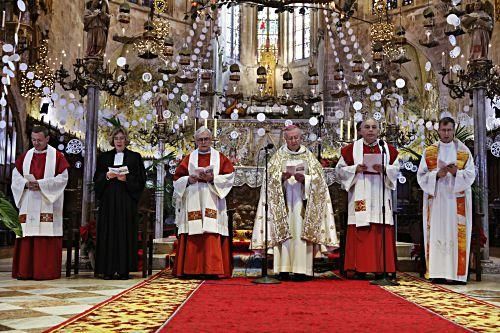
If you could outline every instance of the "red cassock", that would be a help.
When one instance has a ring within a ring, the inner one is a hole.
[[[56,237],[52,236],[30,236],[28,237],[16,238],[14,252],[12,272],[12,278],[25,279],[44,280],[57,279],[61,277],[62,254],[62,248],[63,236]],[[30,168],[30,173],[37,179],[43,179],[44,175],[46,158],[46,153],[38,154],[34,153]],[[68,169],[69,165],[62,153],[56,151],[56,176]],[[23,174],[23,164],[26,152],[16,160],[15,165],[19,173]]]
[[[173,273],[176,276],[191,275],[216,275],[220,277],[231,277],[232,273],[232,257],[230,249],[230,241],[229,237],[214,233],[205,233],[197,235],[180,234],[177,247]],[[181,177],[189,175],[188,169],[189,155],[186,155],[177,168],[173,178],[175,181]],[[219,175],[234,173],[234,168],[231,162],[220,152],[220,168]],[[210,154],[198,154],[198,167],[206,167],[210,165]]]
[[[346,238],[345,253],[344,270],[365,273],[369,272],[374,273],[379,273],[383,272],[383,244],[382,240],[384,227],[381,223],[372,223],[368,226],[362,227],[356,227],[356,225],[348,225]],[[385,229],[385,244],[386,266],[386,272],[396,272],[396,252],[394,226],[386,224]],[[354,145],[350,144],[341,150],[342,156],[347,165],[354,165],[353,149]],[[371,147],[364,145],[363,150],[363,154],[381,153],[378,145]],[[398,155],[398,151],[392,145],[388,145],[391,165],[395,161]]]

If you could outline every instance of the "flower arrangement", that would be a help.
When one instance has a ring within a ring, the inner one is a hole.
[[[94,252],[96,247],[96,221],[94,220],[90,220],[88,224],[80,227],[80,233],[81,243],[85,254],[88,256],[89,252]]]

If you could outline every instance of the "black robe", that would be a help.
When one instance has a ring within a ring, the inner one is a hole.
[[[95,275],[112,275],[116,272],[120,275],[128,275],[129,271],[136,271],[138,262],[138,225],[137,206],[145,185],[146,176],[143,162],[140,154],[124,149],[123,165],[127,166],[129,171],[125,182],[115,179],[106,180],[106,174],[109,170],[108,167],[113,167],[116,149],[101,154],[97,159],[96,171],[94,176],[95,194],[99,204],[97,224],[97,233],[95,271]]]

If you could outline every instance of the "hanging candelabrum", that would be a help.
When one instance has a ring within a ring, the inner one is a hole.
[[[497,96],[500,96],[500,68],[498,65],[494,66],[491,60],[485,59],[477,59],[468,63],[467,70],[455,68],[453,67],[447,68],[445,62],[443,62],[442,67],[439,73],[442,75],[442,83],[449,89],[450,95],[453,99],[463,98],[467,94],[471,95],[473,90],[477,88],[484,88],[486,96],[492,100]]]
[[[88,87],[91,86],[97,87],[101,91],[106,92],[114,96],[121,97],[124,93],[124,87],[128,80],[130,71],[128,63],[121,66],[117,66],[121,69],[111,71],[108,63],[104,67],[102,59],[94,58],[88,58],[84,59],[78,58],[73,66],[73,70],[75,77],[72,81],[67,81],[71,76],[66,68],[62,64],[55,72],[55,81],[65,90],[78,91],[81,98],[87,95]]]

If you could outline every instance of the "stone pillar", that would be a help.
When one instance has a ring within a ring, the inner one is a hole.
[[[157,177],[155,195],[156,202],[155,227],[155,238],[163,238],[164,204],[164,190],[165,172],[165,168],[163,160],[162,162],[158,163],[156,169]],[[160,158],[164,157],[165,148],[165,144],[164,139],[159,139],[159,148]]]
[[[87,92],[87,104],[86,123],[85,146],[84,164],[83,187],[82,206],[81,225],[84,226],[92,216],[92,212],[95,206],[95,197],[92,187],[93,181],[93,177],[96,167],[97,137],[98,120],[99,96],[100,90],[95,86],[89,86]]]
[[[476,183],[480,190],[481,195],[476,195],[474,205],[476,210],[484,215],[482,222],[483,231],[487,238],[486,244],[484,245],[483,256],[484,261],[489,259],[489,248],[488,201],[488,185],[487,162],[486,133],[487,135],[486,124],[486,101],[484,88],[481,87],[473,89],[473,102],[474,124],[474,160],[477,168]]]

